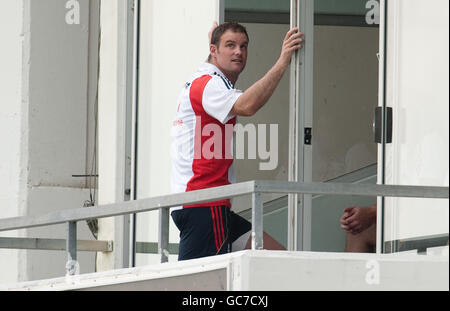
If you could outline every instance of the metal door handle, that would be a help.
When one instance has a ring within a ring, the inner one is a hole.
[[[373,131],[376,143],[382,143],[382,131],[383,123],[382,125],[383,115],[383,107],[377,107],[375,111],[375,115],[373,123]],[[385,122],[386,126],[386,137],[385,141],[387,144],[392,143],[392,121],[393,111],[391,107],[386,107],[386,118]]]

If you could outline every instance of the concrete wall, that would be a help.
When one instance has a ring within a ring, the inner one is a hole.
[[[30,155],[30,172],[29,181],[32,186],[53,186],[82,187],[85,183],[84,178],[72,178],[72,174],[84,174],[86,161],[87,97],[88,82],[88,44],[89,10],[88,1],[80,1],[81,9],[80,24],[68,25],[64,19],[67,11],[63,2],[56,0],[30,1],[31,15],[30,25],[31,33],[30,49],[31,53],[30,72],[30,116],[29,120],[30,134],[29,141]]]
[[[89,55],[89,48],[96,47],[97,27],[92,26],[93,32],[89,33],[90,25],[95,25],[96,9],[99,5],[97,1],[80,0],[80,24],[66,24],[66,1],[55,0],[25,1],[4,1],[0,4],[2,36],[6,41],[0,55],[2,71],[0,75],[1,85],[7,87],[1,93],[0,134],[7,143],[3,145],[1,154],[0,195],[2,206],[6,206],[0,217],[39,215],[59,209],[82,207],[84,201],[89,198],[85,178],[73,178],[72,174],[85,174],[89,166],[87,158],[92,152],[94,138],[92,110],[95,100],[97,57],[95,53]],[[20,281],[64,275],[65,253],[53,255],[49,252],[31,251],[0,250],[1,258],[1,281]],[[1,235],[32,237],[65,238],[65,227],[45,228],[5,233]],[[80,255],[81,271],[88,272],[94,271],[94,254]],[[91,238],[86,225],[79,223],[79,238]]]
[[[25,102],[27,89],[26,78],[28,76],[26,56],[27,51],[26,46],[29,37],[26,33],[25,22],[26,16],[24,1],[1,1],[0,6],[0,38],[2,38],[2,47],[0,61],[0,90],[0,141],[2,142],[0,156],[0,195],[1,217],[16,217],[24,214],[26,207],[26,190],[27,168],[26,164],[27,158],[27,131],[25,126],[28,114],[28,108]],[[24,258],[24,252],[16,250],[0,250],[0,274],[2,281],[9,280],[9,281],[23,279],[21,265]],[[12,232],[1,232],[0,236],[19,236],[18,231]]]
[[[140,291],[144,290],[197,291],[219,290],[236,291],[310,291],[314,290],[351,291],[372,291],[429,290],[448,291],[449,283],[448,246],[441,255],[428,254],[427,255],[407,254],[384,255],[370,254],[257,251],[246,251],[174,263],[168,263],[146,267],[132,268],[85,275],[68,279],[64,278],[0,286],[0,290],[33,291],[50,290],[54,291],[75,290],[95,290],[104,291],[119,290]],[[268,306],[272,305],[269,298]]]
[[[393,143],[388,145],[386,151],[386,184],[434,186],[449,186],[449,59],[449,2],[444,0],[423,1],[412,0],[410,1],[396,1],[389,5],[388,26],[387,105],[393,108]],[[393,240],[448,233],[449,229],[449,217],[448,200],[386,199],[385,232],[386,240]],[[420,45],[413,42],[417,38],[421,38]]]

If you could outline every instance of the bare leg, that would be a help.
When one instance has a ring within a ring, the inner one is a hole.
[[[286,248],[277,241],[275,239],[265,232],[263,234],[263,245],[264,249],[269,250],[286,250]],[[245,249],[251,249],[251,236],[250,236],[247,242]]]
[[[346,240],[346,247],[345,252],[365,253],[374,253],[376,245],[376,223],[375,223],[365,230],[357,234],[347,233]]]

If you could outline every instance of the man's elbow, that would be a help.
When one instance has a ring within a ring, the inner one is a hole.
[[[249,106],[241,107],[235,107],[233,108],[235,116],[236,115],[241,116],[250,117],[256,114],[257,110],[250,105]]]
[[[245,110],[244,115],[244,116],[249,117],[251,117],[256,114],[257,110],[250,108],[249,108]]]

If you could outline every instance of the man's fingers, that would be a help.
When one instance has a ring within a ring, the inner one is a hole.
[[[346,219],[351,216],[351,214],[347,212],[344,212],[342,218],[345,219]]]
[[[286,39],[284,43],[288,45],[295,42],[304,42],[304,38],[298,33],[297,33]]]
[[[341,223],[342,223],[346,225],[349,223],[346,215],[344,218],[344,215],[341,219]]]
[[[296,43],[300,43],[304,42],[304,39],[300,37],[298,38],[294,38],[292,37],[288,39],[285,43],[287,45],[295,44]]]
[[[212,34],[217,27],[218,27],[218,23],[215,21],[214,20],[212,27],[209,32],[208,35],[210,43],[211,41]]]
[[[293,40],[289,40],[286,42],[285,43],[283,48],[287,51],[291,52],[292,51],[298,50],[298,49],[302,48],[302,43],[305,41],[302,39],[297,39]]]
[[[348,219],[343,223],[346,225],[352,228],[353,228],[358,225],[358,222],[356,221],[349,221]]]
[[[348,217],[355,215],[355,214],[357,210],[356,208],[352,207],[348,208],[347,208],[343,211],[348,214]]]
[[[295,45],[295,46],[288,48],[286,48],[286,51],[290,53],[292,53],[296,51],[301,49],[303,47],[300,45]]]
[[[349,213],[355,208],[353,207],[349,207],[345,209],[344,210],[345,213]]]
[[[300,45],[304,42],[303,41],[302,39],[298,39],[287,43],[286,46],[288,48],[292,48]]]
[[[287,33],[285,38],[284,41],[285,44],[290,42],[294,40],[302,38],[303,41],[303,38],[304,34],[300,32],[296,32],[297,30],[297,28],[293,28],[292,30]]]
[[[298,31],[298,27],[295,27],[291,29],[287,32],[284,40],[286,40],[294,33]]]
[[[354,215],[352,215],[346,219],[347,223],[350,223],[356,221],[356,215],[352,214]]]

